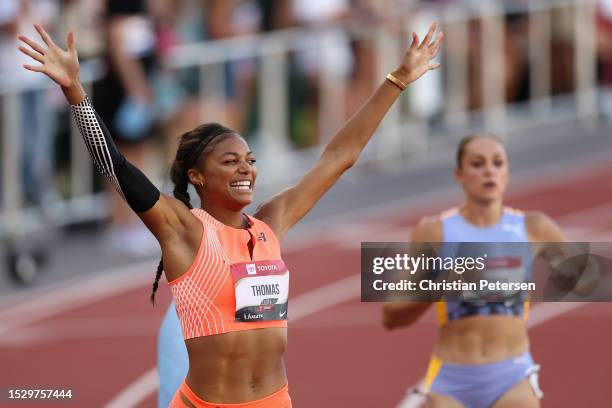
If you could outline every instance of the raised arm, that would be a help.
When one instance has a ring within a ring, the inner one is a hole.
[[[185,229],[185,225],[191,223],[194,218],[180,201],[161,194],[142,172],[126,160],[116,147],[109,132],[86,96],[79,79],[79,63],[76,50],[74,33],[70,32],[67,37],[67,49],[65,50],[56,45],[45,30],[39,25],[34,25],[46,47],[25,36],[17,37],[30,47],[19,46],[19,50],[42,65],[24,65],[24,69],[45,74],[60,86],[69,104],[74,118],[98,172],[105,176],[115,187],[120,194],[143,221],[161,243],[174,238]]]
[[[432,64],[431,60],[437,55],[444,35],[440,33],[434,41],[435,22],[421,43],[417,35],[413,32],[413,42],[399,66],[378,88],[357,113],[350,118],[340,129],[326,147],[318,161],[296,185],[276,195],[263,204],[256,213],[257,217],[263,220],[271,226],[279,238],[283,237],[287,230],[300,220],[336,182],[342,174],[354,164],[376,129],[405,86],[415,81],[428,71],[438,68],[439,64]]]

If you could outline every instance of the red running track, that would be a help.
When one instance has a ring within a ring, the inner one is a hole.
[[[39,406],[102,407],[155,365],[157,330],[169,299],[169,292],[165,286],[160,294],[160,304],[153,310],[148,302],[149,281],[143,281],[142,286],[38,320],[0,336],[0,387],[37,388],[73,388],[76,401],[59,405],[48,403]],[[404,397],[407,387],[422,379],[436,334],[436,325],[431,313],[411,328],[390,333],[380,328],[380,304],[361,304],[355,291],[355,298],[306,316],[290,324],[287,363],[291,394],[295,407],[393,407]],[[606,349],[612,342],[612,305],[605,303],[584,306],[536,326],[530,331],[534,358],[542,365],[541,384],[545,392],[544,407],[612,407],[612,395],[606,386],[612,377],[612,353]],[[432,203],[420,210],[386,211],[370,210],[368,217],[338,223],[333,230],[327,229],[306,244],[285,251],[285,259],[292,272],[292,299],[359,272],[359,241],[390,241],[409,237],[409,229],[421,215],[439,212],[454,203]],[[544,211],[560,222],[572,239],[612,241],[612,205],[612,166],[533,187],[517,186],[510,192],[508,204],[522,209]],[[138,406],[155,407],[155,394],[150,394]],[[27,404],[6,404],[1,406],[31,406]],[[0,329],[5,322],[0,317]]]

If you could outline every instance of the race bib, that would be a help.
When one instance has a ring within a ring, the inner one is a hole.
[[[477,285],[481,279],[485,279],[490,282],[498,282],[502,284],[519,283],[528,281],[527,271],[522,258],[514,256],[506,256],[487,259],[485,263],[486,266],[484,271],[474,274],[473,280]],[[463,300],[476,301],[499,301],[522,300],[521,291],[514,289],[503,290],[487,289],[480,289],[474,293],[467,291],[466,295]]]
[[[289,282],[289,272],[282,260],[244,262],[231,265],[231,272],[234,283],[236,304],[235,320],[241,322],[256,322],[287,319]]]

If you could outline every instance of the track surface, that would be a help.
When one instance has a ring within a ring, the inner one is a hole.
[[[355,217],[292,239],[285,246],[284,258],[292,273],[293,321],[290,325],[287,364],[293,403],[297,407],[393,407],[403,398],[408,387],[422,379],[436,334],[436,325],[431,312],[410,329],[388,333],[380,327],[380,304],[361,304],[355,278],[360,271],[359,246],[361,241],[394,241],[407,239],[410,227],[422,216],[444,210],[458,202],[452,200],[394,210],[372,208],[366,217]],[[19,305],[4,305],[0,317],[0,388],[73,388],[75,402],[58,405],[50,403],[38,404],[45,407],[60,406],[99,407],[107,404],[156,365],[156,333],[171,295],[163,284],[158,306],[153,310],[147,300],[155,264],[151,262],[139,268],[138,276],[147,275],[124,291],[115,291],[112,283],[106,282],[90,290],[98,294],[89,300],[84,288],[81,299],[57,311],[32,297]],[[545,394],[543,407],[612,407],[612,394],[608,386],[612,373],[612,354],[607,348],[612,342],[612,304],[601,303],[585,305],[539,324],[530,330],[534,359],[542,365],[540,380]],[[512,186],[507,204],[523,209],[544,211],[559,222],[571,239],[612,242],[612,165],[536,183]],[[145,392],[137,406],[155,407],[154,394]],[[324,291],[317,290],[343,279],[345,283]],[[34,406],[27,404],[3,404],[0,400],[0,406]]]

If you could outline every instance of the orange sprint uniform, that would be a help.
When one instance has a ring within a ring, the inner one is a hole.
[[[186,273],[169,282],[176,304],[176,308],[185,339],[219,334],[235,331],[274,327],[287,327],[289,272],[281,258],[279,242],[273,231],[263,222],[245,214],[250,224],[247,229],[234,228],[223,224],[201,209],[192,209],[192,213],[203,223],[201,243],[193,263]],[[230,404],[208,403],[197,397],[184,382],[180,389],[195,407],[225,407],[280,408],[291,407],[291,401],[286,387],[263,399],[243,404]],[[170,406],[182,407],[186,406],[177,392]]]
[[[234,403],[230,404],[224,403],[213,403],[205,401],[198,397],[184,382],[181,386],[179,390],[188,399],[191,404],[197,408],[291,408],[292,406],[288,391],[288,387],[286,386],[275,392],[261,399],[244,403]],[[177,393],[170,404],[169,408],[193,408],[184,402],[178,393]]]

